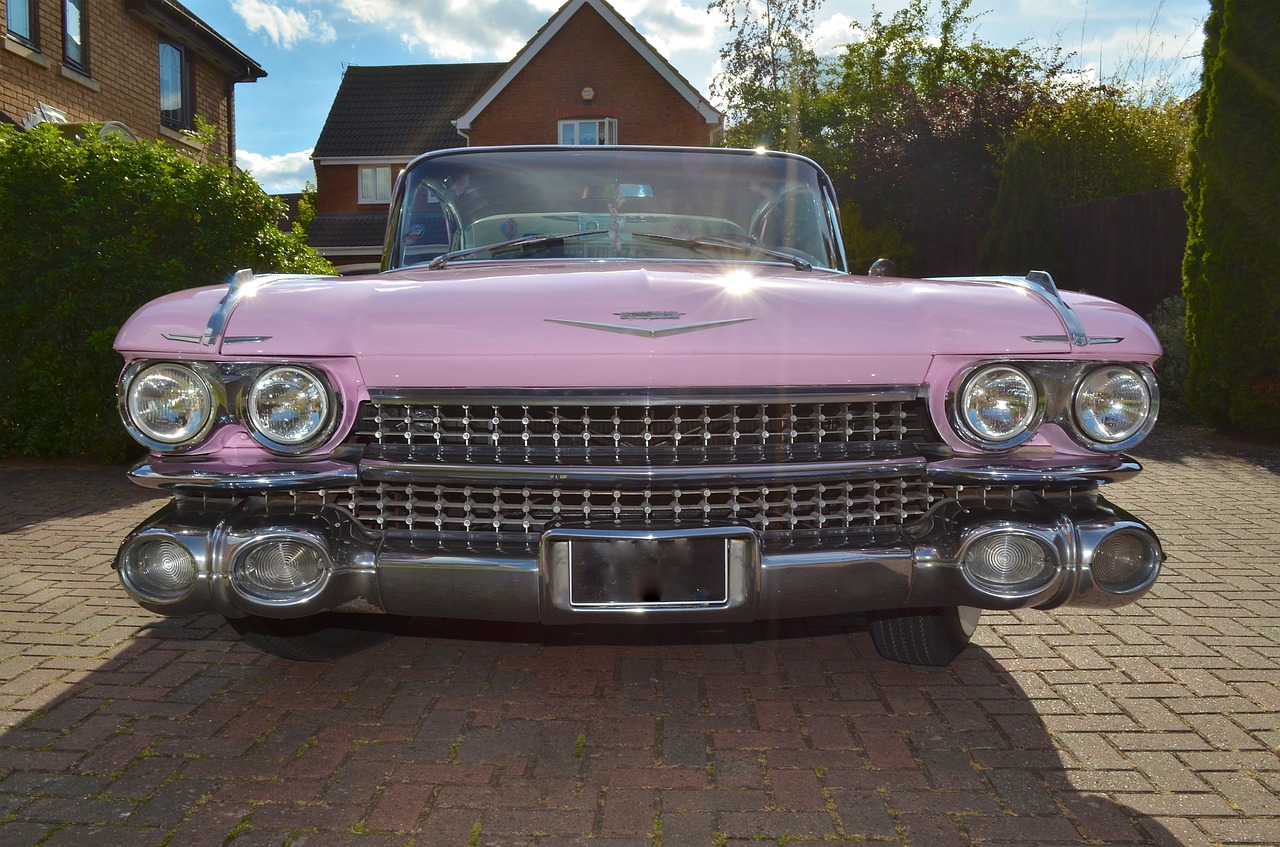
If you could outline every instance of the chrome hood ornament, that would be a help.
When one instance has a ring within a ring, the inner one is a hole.
[[[653,338],[664,337],[688,333],[756,320],[752,317],[744,317],[683,324],[648,327],[615,323],[546,318],[546,322],[587,329]],[[660,320],[677,319],[684,313],[672,312],[624,312],[615,314],[625,320]]]

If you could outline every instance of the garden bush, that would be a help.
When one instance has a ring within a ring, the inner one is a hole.
[[[47,457],[79,456],[113,461],[134,450],[116,413],[115,382],[122,364],[110,346],[119,327],[136,308],[159,295],[185,288],[224,282],[238,268],[252,267],[257,272],[332,272],[327,262],[305,244],[301,233],[280,230],[284,204],[266,195],[252,177],[220,162],[200,163],[176,148],[159,142],[132,142],[91,132],[73,140],[49,124],[27,131],[0,125],[0,453]]]

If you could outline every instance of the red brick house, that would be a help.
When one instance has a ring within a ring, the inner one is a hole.
[[[234,84],[262,79],[267,72],[176,0],[0,0],[4,13],[0,71],[0,121],[29,126],[44,122],[121,124],[133,136],[191,146],[194,142],[182,131],[193,129],[197,114],[221,131],[218,154],[234,159],[235,140]]]
[[[348,68],[313,153],[317,179],[317,215],[309,231],[309,242],[346,273],[377,268],[391,187],[400,169],[419,153],[451,147],[523,144],[613,144],[707,146],[717,142],[724,117],[604,0],[569,0],[509,63],[359,67]]]

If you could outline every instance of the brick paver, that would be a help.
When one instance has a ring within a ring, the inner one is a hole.
[[[1259,845],[1280,840],[1280,449],[1237,444],[1191,428],[1163,426],[1140,452],[1147,472],[1110,492],[1113,501],[1152,522],[1172,555],[1162,580],[1148,597],[1125,609],[987,613],[970,649],[947,670],[908,668],[879,659],[858,621],[622,633],[427,622],[379,649],[330,665],[293,664],[248,650],[216,617],[172,621],[147,614],[126,600],[108,566],[120,537],[161,502],[124,481],[122,469],[52,463],[0,462],[0,845],[405,847],[409,845],[741,845],[845,842],[902,845]]]

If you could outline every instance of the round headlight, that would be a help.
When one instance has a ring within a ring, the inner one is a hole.
[[[1038,393],[1036,385],[1029,375],[1011,366],[998,365],[984,368],[973,373],[962,386],[959,397],[958,410],[960,421],[971,435],[984,442],[1003,444],[1010,442],[1026,433],[1035,421],[1038,409]]]
[[[1102,444],[1119,444],[1142,432],[1148,424],[1152,409],[1151,388],[1142,376],[1129,367],[1112,365],[1098,368],[1090,372],[1081,380],[1074,397],[1073,414],[1076,427],[1086,438]]]
[[[212,421],[214,413],[214,395],[207,382],[191,368],[181,364],[165,363],[151,366],[139,372],[129,383],[125,400],[126,420],[155,448],[175,447],[191,442],[204,435]]]
[[[271,446],[286,450],[306,448],[325,435],[330,422],[333,404],[325,384],[314,374],[307,370],[291,366],[280,366],[268,369],[259,376],[248,395],[247,412],[252,429]]]

